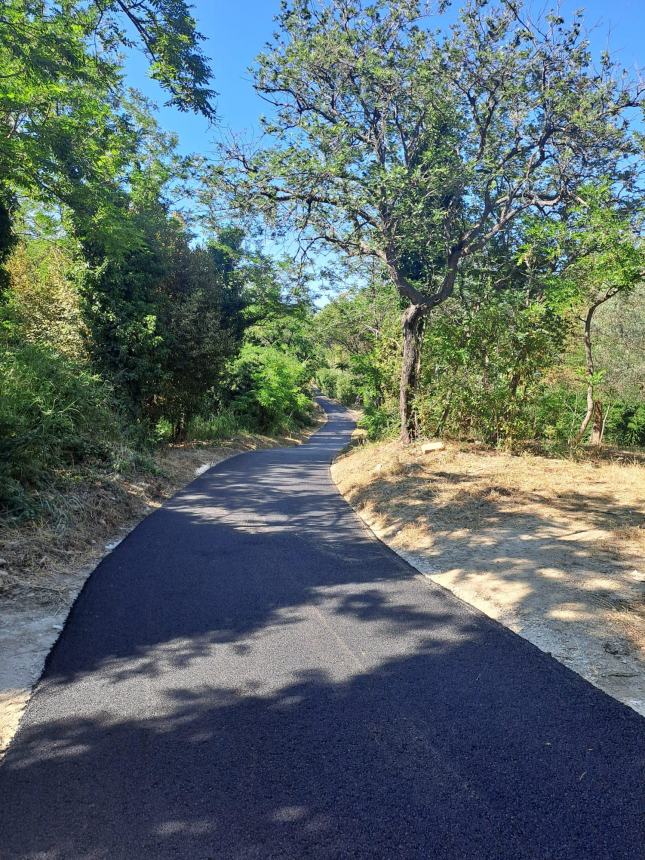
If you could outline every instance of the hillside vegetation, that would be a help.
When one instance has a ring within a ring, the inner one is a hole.
[[[200,216],[188,203],[200,180],[200,158],[179,155],[176,137],[157,126],[152,105],[124,86],[122,47],[141,48],[151,61],[151,71],[178,107],[214,117],[209,65],[199,48],[200,35],[185,3],[46,3],[10,0],[0,14],[0,119],[7,132],[0,140],[0,511],[9,520],[48,516],[79,483],[154,472],[153,449],[160,444],[200,438],[216,442],[242,431],[276,433],[307,424],[311,414],[307,340],[312,306],[293,269],[268,259],[240,227]],[[136,17],[139,40],[128,30]]]

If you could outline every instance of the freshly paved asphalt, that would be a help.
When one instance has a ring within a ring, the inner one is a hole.
[[[240,455],[208,471],[146,520],[97,567],[78,600],[0,772],[0,856],[12,858],[410,858],[558,858],[638,858],[643,856],[642,828],[644,720],[533,647],[416,574],[363,527],[336,491],[327,471],[332,457],[347,441],[353,425],[340,408],[325,402],[330,420],[305,446]]]

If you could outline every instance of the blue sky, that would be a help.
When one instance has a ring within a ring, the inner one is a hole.
[[[164,129],[178,133],[181,151],[215,155],[214,140],[231,130],[250,138],[259,134],[258,118],[268,108],[253,91],[248,69],[275,29],[273,19],[280,6],[279,0],[192,0],[199,29],[207,38],[203,45],[212,62],[219,120],[216,127],[210,127],[203,118],[162,106],[166,97],[156,83],[147,77],[147,63],[140,54],[132,54],[127,61],[128,83],[140,90],[159,106],[159,120]],[[609,46],[626,68],[642,67],[645,63],[645,0],[560,0],[559,7],[567,18],[580,7],[588,11],[584,17],[590,32],[592,51],[597,55]],[[264,251],[279,257],[292,253],[294,248],[287,238],[277,244],[271,241],[264,241]],[[532,8],[538,10],[554,8],[555,2],[531,0]],[[317,288],[323,291],[316,302],[322,305],[327,301],[323,282],[316,280]],[[317,268],[330,261],[321,249],[316,258]],[[453,0],[453,9],[461,6],[461,0]]]
[[[200,30],[207,38],[203,48],[211,58],[215,76],[214,85],[219,94],[217,101],[219,128],[213,129],[201,118],[163,107],[164,95],[156,84],[147,77],[145,61],[139,56],[132,55],[128,61],[128,81],[160,105],[159,118],[163,128],[179,133],[181,149],[186,152],[211,152],[213,138],[227,129],[251,134],[258,129],[258,117],[263,111],[262,101],[254,94],[247,69],[274,31],[273,18],[279,8],[279,0],[195,0],[194,11]],[[559,6],[567,17],[577,8],[585,8],[587,25],[593,28],[591,34],[592,49],[597,53],[609,46],[627,68],[645,65],[645,0],[561,0]],[[534,8],[542,8],[541,0],[535,0]],[[547,3],[545,8],[552,8],[554,3]]]

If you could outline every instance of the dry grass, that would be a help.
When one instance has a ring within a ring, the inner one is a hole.
[[[598,528],[613,533],[604,536],[615,550],[617,543],[634,545],[635,550],[645,550],[644,470],[641,466],[602,462],[579,462],[552,459],[528,454],[517,455],[450,443],[445,450],[423,455],[418,445],[403,449],[396,441],[378,445],[366,445],[343,455],[333,468],[343,493],[362,509],[382,515],[395,532],[415,526],[423,527],[426,538],[432,543],[433,531],[426,531],[430,518],[435,527],[441,523],[474,531],[506,515],[526,510],[528,504],[533,511],[542,511],[555,521],[579,518],[589,528]]]
[[[620,460],[599,458],[581,462],[553,459],[528,453],[516,455],[469,445],[448,444],[446,449],[423,455],[418,445],[405,448],[394,442],[357,447],[338,459],[331,472],[343,494],[378,535],[420,569],[464,599],[521,633],[613,694],[645,710],[645,674],[637,659],[645,644],[644,575],[636,570],[645,553],[645,469],[632,457]]]

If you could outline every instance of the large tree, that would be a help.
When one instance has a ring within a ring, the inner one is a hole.
[[[415,390],[420,368],[420,344],[424,323],[431,311],[453,294],[458,274],[470,257],[509,230],[520,215],[531,212],[547,217],[575,198],[581,185],[606,177],[633,189],[635,147],[624,114],[641,96],[607,57],[594,69],[578,16],[568,26],[555,14],[536,24],[524,17],[521,0],[469,0],[455,25],[433,31],[417,0],[295,0],[283,4],[274,41],[258,59],[254,72],[256,90],[271,106],[263,125],[272,145],[255,151],[234,141],[228,148],[230,189],[240,209],[260,211],[279,228],[297,228],[306,252],[320,242],[351,255],[374,256],[383,263],[405,304],[400,399],[401,439],[408,443],[416,434]]]
[[[169,93],[169,102],[182,110],[194,110],[210,118],[214,117],[213,92],[209,87],[211,72],[200,47],[201,38],[185,0],[3,0],[0,11],[0,267],[14,243],[11,229],[20,196],[68,205],[84,218],[90,209],[105,222],[114,196],[112,186],[123,182],[123,171],[134,159],[140,133],[123,102],[121,47],[138,47],[148,56],[150,73]]]

